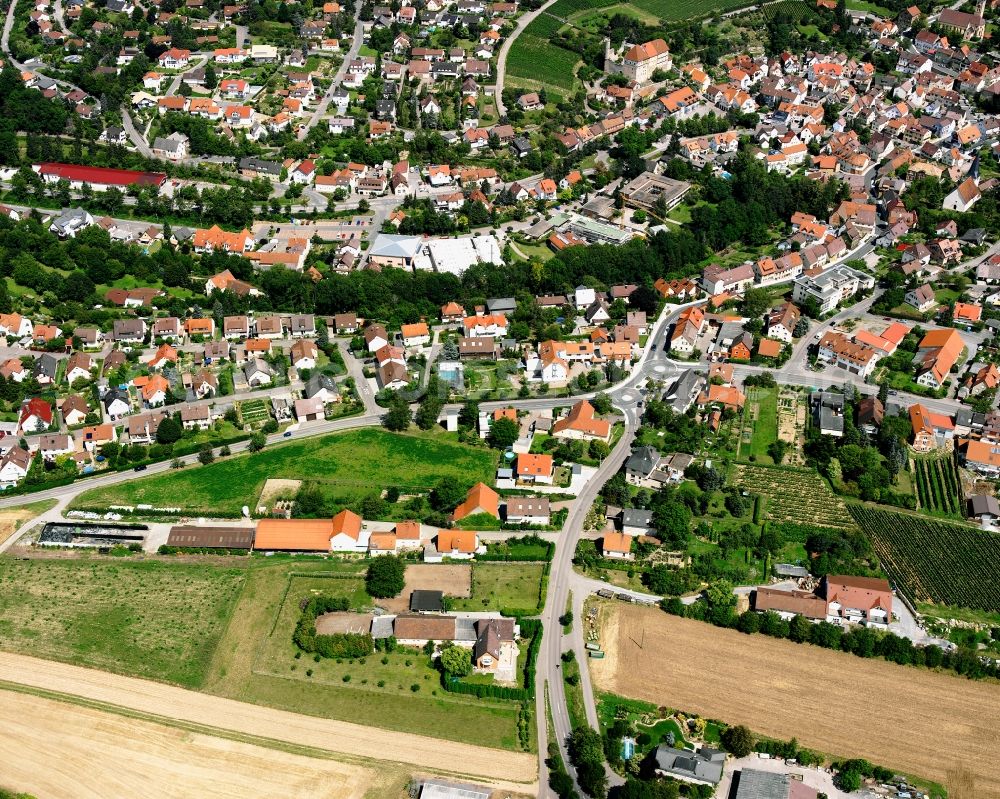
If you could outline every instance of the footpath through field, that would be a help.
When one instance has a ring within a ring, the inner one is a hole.
[[[492,783],[498,787],[520,793],[535,793],[537,784],[537,760],[533,754],[510,752],[298,714],[204,694],[168,685],[10,653],[0,653],[0,673],[6,681],[103,703],[167,719],[174,719],[216,729],[368,759],[403,763],[420,768]]]

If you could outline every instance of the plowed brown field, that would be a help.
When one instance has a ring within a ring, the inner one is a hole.
[[[951,799],[992,799],[1000,797],[1000,776],[995,767],[1000,745],[1000,684],[979,682],[756,635],[750,636],[662,613],[659,609],[615,604],[606,605],[607,618],[602,636],[608,658],[589,662],[596,688],[732,723],[741,723],[762,734],[785,739],[796,737],[804,746],[842,757],[858,757],[940,783],[949,789]]]

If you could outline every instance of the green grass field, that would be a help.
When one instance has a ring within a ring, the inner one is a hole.
[[[383,665],[381,653],[354,662],[314,661],[309,655],[296,659],[291,638],[301,601],[318,592],[348,596],[355,608],[370,602],[363,590],[364,563],[283,559],[257,560],[247,574],[246,585],[214,657],[203,689],[211,693],[307,714],[506,749],[520,750],[517,732],[518,703],[443,692],[424,655],[414,650],[398,650]],[[410,686],[421,686],[415,693]]]
[[[512,44],[507,59],[507,74],[511,85],[527,88],[551,88],[571,93],[578,84],[575,73],[581,60],[578,54],[554,45],[551,40],[563,23],[552,15],[543,13],[534,19]]]
[[[746,402],[744,413],[748,415],[744,422],[744,427],[751,430],[750,442],[741,444],[740,451],[741,457],[753,456],[757,462],[771,464],[773,460],[767,452],[768,446],[777,440],[777,388],[758,388],[751,390]]]
[[[866,11],[880,16],[886,18],[892,18],[893,12],[885,7],[863,0],[846,0],[846,8],[849,10]]]
[[[540,596],[539,586],[544,574],[544,563],[477,563],[473,565],[472,580],[472,597],[453,600],[453,609],[474,611],[510,609],[540,609],[544,603],[544,591]]]
[[[146,503],[159,507],[183,507],[187,512],[219,517],[239,517],[243,504],[253,507],[267,478],[301,479],[316,483],[334,506],[354,506],[364,497],[388,485],[415,491],[431,489],[441,478],[452,478],[469,485],[480,480],[491,483],[496,461],[495,451],[467,447],[446,434],[395,434],[379,429],[369,428],[271,446],[258,454],[240,456],[204,466],[195,466],[157,476],[84,492],[74,502],[74,507],[105,508],[111,505]]]
[[[222,635],[247,573],[244,567],[225,568],[189,564],[96,560],[17,560],[0,558],[0,648],[82,665],[157,679],[196,688],[203,680],[216,645]]]
[[[364,588],[365,562],[301,560],[283,557],[193,563],[179,559],[139,561],[86,557],[70,559],[0,560],[0,649],[173,683],[240,700],[303,713],[500,748],[521,750],[517,729],[519,703],[448,693],[440,687],[438,674],[422,651],[400,649],[382,662],[382,653],[353,661],[315,660],[307,654],[297,658],[292,636],[302,601],[320,593],[348,597],[352,607],[361,611],[374,605]],[[535,595],[538,589],[538,564],[501,564],[507,579],[516,583],[516,568],[534,576]]]

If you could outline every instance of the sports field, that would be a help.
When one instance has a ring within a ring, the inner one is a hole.
[[[760,636],[752,636],[665,614],[658,609],[607,603],[603,605],[602,641],[608,654],[604,660],[590,662],[595,688],[734,723],[745,724],[758,733],[782,739],[797,738],[802,745],[839,757],[857,757],[944,784],[952,799],[995,799],[1000,796],[1000,777],[993,767],[1000,744],[1000,685],[980,682]]]
[[[244,505],[254,506],[265,481],[270,478],[305,480],[318,486],[332,506],[353,506],[372,493],[394,485],[404,491],[428,490],[446,476],[470,485],[479,480],[491,481],[496,463],[496,451],[466,446],[446,434],[395,434],[380,429],[370,428],[273,445],[256,454],[234,457],[205,466],[195,465],[160,475],[84,492],[75,499],[72,506],[104,509],[112,505],[150,504],[156,507],[182,507],[186,512],[219,517],[237,517]]]

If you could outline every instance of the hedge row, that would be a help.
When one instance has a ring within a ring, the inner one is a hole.
[[[472,684],[463,682],[456,678],[450,678],[446,675],[442,675],[442,687],[448,692],[476,696],[482,698],[493,698],[517,701],[531,701],[535,695],[535,685],[536,663],[542,636],[542,622],[537,619],[521,618],[519,622],[522,639],[530,638],[528,646],[523,678],[523,687],[516,688],[491,684]]]
[[[977,651],[967,647],[960,647],[951,653],[933,645],[918,647],[911,640],[888,631],[877,631],[869,627],[855,626],[842,627],[826,621],[814,623],[799,615],[788,622],[772,611],[760,613],[750,609],[738,615],[731,607],[713,608],[703,601],[685,607],[676,597],[661,601],[661,606],[667,613],[705,621],[719,627],[735,629],[747,634],[763,634],[769,636],[846,652],[865,658],[879,657],[901,665],[948,669],[971,679],[1000,678],[1000,666],[994,659],[981,657]]]
[[[349,600],[344,597],[318,596],[312,598],[304,605],[302,614],[293,634],[293,640],[300,649],[306,652],[315,653],[328,658],[349,658],[362,657],[374,653],[374,640],[370,634],[340,633],[329,635],[316,634],[315,619],[322,614],[332,612],[343,612],[349,610]]]

